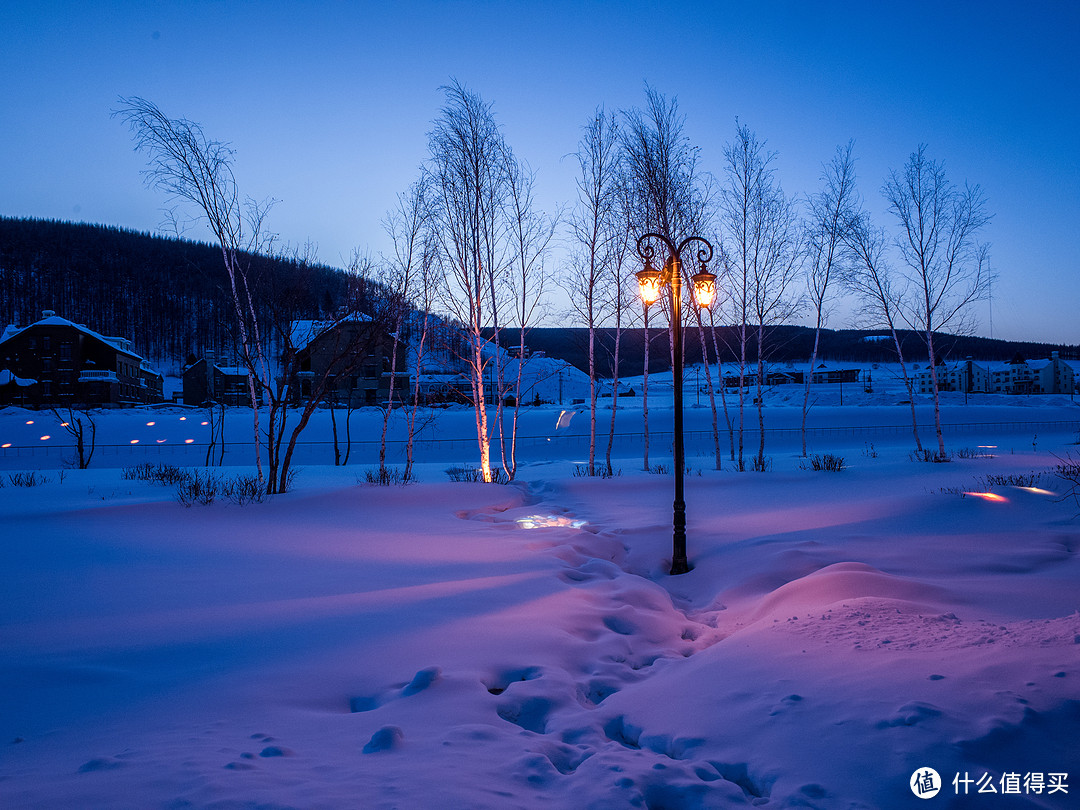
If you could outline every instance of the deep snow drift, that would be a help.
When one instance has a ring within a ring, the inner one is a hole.
[[[614,479],[575,477],[583,443],[560,444],[557,408],[532,417],[547,427],[512,486],[450,483],[443,458],[419,465],[420,483],[400,488],[357,484],[362,468],[305,465],[294,491],[262,504],[182,507],[169,489],[121,477],[122,457],[84,471],[42,469],[37,487],[17,486],[5,471],[0,497],[0,806],[60,808],[559,808],[892,807],[1075,808],[1080,788],[1080,509],[1051,469],[1075,450],[1077,409],[1065,399],[1052,407],[973,412],[951,404],[949,448],[975,451],[941,465],[910,460],[911,436],[895,431],[814,435],[810,451],[844,456],[844,471],[815,472],[796,454],[797,438],[770,436],[770,473],[716,472],[706,451],[693,453],[687,478],[689,575],[669,577],[671,476],[639,472],[641,445],[620,440]],[[153,420],[168,445],[182,445],[178,411],[111,413],[100,430],[119,438]],[[882,406],[814,411],[820,425],[903,425],[907,409]],[[467,414],[450,412],[435,433],[462,439],[454,453],[468,459]],[[924,806],[908,784],[928,767],[941,775],[941,792]],[[0,414],[0,432],[11,435],[35,416],[12,410]],[[768,415],[777,425],[799,423],[778,407]],[[371,415],[353,427],[370,437],[378,422]],[[652,461],[671,465],[657,439]]]

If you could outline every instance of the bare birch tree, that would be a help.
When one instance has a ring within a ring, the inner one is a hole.
[[[832,160],[824,166],[822,175],[823,189],[809,198],[809,218],[806,237],[808,252],[806,283],[808,300],[815,317],[814,340],[810,358],[809,371],[804,382],[801,428],[802,456],[807,457],[807,418],[811,404],[810,399],[811,383],[817,358],[821,331],[827,320],[827,305],[836,287],[837,270],[845,254],[845,232],[853,220],[852,206],[855,192],[855,176],[852,141],[845,146],[838,147]]]
[[[387,435],[390,419],[398,399],[397,379],[400,372],[397,366],[400,347],[404,338],[403,329],[411,310],[411,302],[415,299],[417,285],[421,283],[425,242],[429,212],[427,185],[428,176],[423,174],[407,191],[399,195],[396,206],[384,219],[383,226],[393,245],[393,255],[383,262],[380,279],[385,289],[385,319],[391,330],[391,347],[388,394],[383,416],[379,452],[379,473],[385,473]]]
[[[165,193],[172,199],[196,206],[219,246],[228,277],[238,333],[240,358],[247,370],[253,422],[255,464],[260,485],[265,484],[260,448],[261,436],[259,413],[262,386],[271,378],[272,372],[261,332],[260,320],[244,254],[266,247],[263,225],[266,212],[272,203],[241,199],[233,171],[234,152],[228,144],[207,138],[199,124],[186,119],[170,119],[155,104],[140,97],[120,98],[119,107],[114,113],[131,129],[136,150],[147,155],[148,167],[144,174],[147,184]]]
[[[598,108],[584,127],[576,158],[579,170],[577,179],[578,205],[570,220],[575,247],[565,285],[569,292],[572,305],[587,326],[590,425],[587,470],[590,476],[597,475],[596,456],[598,378],[597,351],[597,330],[608,317],[611,301],[605,286],[609,281],[609,270],[618,249],[618,206],[621,168],[618,147],[618,127],[614,116]]]
[[[900,227],[896,245],[912,286],[918,292],[900,312],[910,326],[923,336],[927,348],[932,384],[938,453],[944,456],[945,450],[941,422],[935,332],[948,329],[958,334],[970,331],[970,305],[986,297],[989,283],[988,248],[978,242],[978,234],[991,218],[985,211],[985,200],[979,185],[958,188],[946,177],[944,165],[927,157],[925,144],[910,155],[902,172],[892,171],[881,190]]]
[[[860,323],[870,328],[885,328],[889,330],[900,367],[911,413],[913,435],[916,451],[921,453],[923,449],[918,430],[913,381],[907,370],[902,344],[897,331],[901,293],[896,284],[896,274],[886,258],[890,240],[883,230],[873,228],[868,213],[856,212],[844,232],[846,248],[851,258],[842,279],[844,286],[861,300]]]
[[[501,219],[507,194],[504,157],[507,150],[489,104],[457,82],[444,88],[446,102],[429,135],[429,158],[427,166],[431,196],[431,225],[439,245],[439,259],[445,275],[445,305],[464,326],[468,342],[464,363],[468,366],[482,479],[487,483],[494,480],[490,456],[491,436],[486,400],[485,372],[492,350],[482,330],[498,320],[498,279],[505,268],[503,251],[506,232]],[[498,353],[496,333],[494,355]]]
[[[518,331],[516,379],[513,386],[514,398],[508,450],[506,443],[506,433],[500,421],[499,431],[503,471],[509,480],[513,480],[517,470],[517,442],[520,411],[526,392],[523,387],[527,350],[526,339],[529,331],[541,315],[550,278],[550,271],[546,264],[548,249],[554,235],[558,217],[546,215],[536,210],[534,198],[535,175],[507,149],[505,155],[507,184],[506,217],[508,233],[508,247],[512,257],[507,279],[513,305],[509,325]]]
[[[737,124],[735,140],[725,148],[727,178],[721,194],[721,207],[727,248],[724,252],[734,317],[739,333],[738,470],[745,470],[744,447],[746,382],[749,339],[755,336],[757,361],[756,381],[759,440],[754,469],[765,469],[763,390],[765,380],[765,340],[767,327],[785,321],[796,311],[798,304],[791,293],[803,254],[793,207],[776,180],[773,164],[776,158],[746,125]]]
[[[672,245],[679,245],[687,236],[703,236],[708,229],[709,188],[698,166],[699,149],[690,142],[684,131],[685,118],[680,114],[676,98],[669,99],[652,89],[646,88],[646,107],[624,112],[621,140],[631,222],[643,232],[655,232],[667,238]],[[715,399],[710,397],[714,445],[719,459],[719,435]],[[670,319],[671,307],[667,296],[661,301],[669,314],[669,350],[674,364],[673,324]],[[684,289],[693,289],[688,277],[697,269],[691,261],[682,265]],[[689,315],[694,306],[683,307],[683,317],[689,324],[695,316]],[[648,352],[648,329],[646,325],[646,352]],[[711,374],[711,368],[706,364],[706,373]]]

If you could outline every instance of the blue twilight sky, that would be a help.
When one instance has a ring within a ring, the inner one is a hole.
[[[855,139],[860,191],[874,211],[883,212],[879,190],[889,168],[899,168],[921,142],[954,180],[981,184],[995,218],[985,232],[997,275],[992,304],[979,307],[980,335],[1079,344],[1080,264],[1080,4],[1072,0],[891,2],[604,2],[572,1],[235,2],[231,0],[68,2],[6,0],[0,14],[0,215],[54,218],[157,231],[165,200],[142,184],[143,157],[133,152],[129,132],[109,114],[120,96],[140,95],[157,103],[168,115],[198,120],[210,136],[233,143],[242,192],[280,199],[269,224],[286,242],[316,242],[323,262],[342,265],[353,249],[387,250],[380,222],[426,156],[428,130],[443,101],[439,88],[453,76],[490,101],[511,145],[538,172],[542,204],[548,207],[574,199],[572,158],[582,125],[599,104],[615,110],[643,103],[645,83],[679,100],[689,136],[701,147],[703,168],[718,174],[737,116],[778,152],[778,174],[788,193],[811,193],[836,145]],[[829,325],[849,326],[848,314],[839,311]]]

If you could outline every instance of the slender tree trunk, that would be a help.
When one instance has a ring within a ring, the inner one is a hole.
[[[759,471],[765,471],[765,459],[764,455],[765,441],[763,406],[763,387],[765,374],[763,344],[764,346],[764,325],[759,323],[758,330],[757,363],[757,382],[756,386],[757,394],[757,405],[759,436],[759,446],[757,456],[757,467]]]
[[[739,394],[738,409],[738,448],[737,471],[745,471],[744,448],[744,430],[745,420],[744,415],[745,393],[746,348],[747,344],[746,325],[745,318],[740,328]]]
[[[931,374],[934,406],[935,428],[939,454],[944,458],[945,450],[941,418],[938,376],[935,351],[933,341],[933,332],[927,328],[926,336]]]
[[[389,422],[393,408],[396,390],[396,370],[398,349],[402,324],[402,318],[398,317],[395,324],[395,330],[392,337],[389,379],[389,390],[385,409],[383,417],[380,441],[379,464],[380,473],[385,469],[386,449],[386,442]]]
[[[331,422],[334,457],[334,466],[341,466],[341,454],[339,444],[336,416],[335,397],[331,396],[328,403]]]
[[[712,379],[703,319],[698,311],[697,320],[703,363],[705,369],[708,395],[710,406],[714,447],[715,469],[720,470],[722,466],[722,454],[720,446],[718,415],[716,404],[715,392]]]
[[[621,309],[616,312],[615,331],[615,341],[613,355],[612,397],[611,414],[605,457],[606,474],[611,477],[614,473],[611,459],[615,433],[619,394],[618,390],[619,376],[619,367],[621,336]]]
[[[595,326],[590,319],[588,338],[590,421],[589,451],[588,458],[588,474],[592,476],[596,475],[595,457],[596,451],[597,394],[596,381],[595,340]]]
[[[890,326],[890,330],[893,338],[894,345],[900,365],[902,374],[902,378],[908,395],[908,402],[911,412],[913,435],[917,452],[921,453],[923,449],[919,435],[918,430],[913,383],[906,369],[906,365],[898,335],[895,328]]]
[[[821,312],[819,308],[814,340],[811,357],[809,372],[806,378],[804,388],[804,399],[802,408],[801,427],[802,458],[807,458],[807,418],[810,406],[809,399],[812,379],[818,353],[821,327]]]
[[[721,399],[729,442],[730,461],[735,461],[734,429],[726,397],[726,386],[722,368],[722,363],[718,340],[716,334],[715,324],[710,319],[710,331],[715,356],[717,360],[717,377],[721,395]]]

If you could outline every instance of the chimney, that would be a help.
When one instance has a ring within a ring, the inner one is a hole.
[[[53,317],[56,315],[55,311],[47,309],[42,311],[42,318],[45,319]]]

